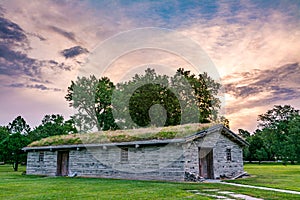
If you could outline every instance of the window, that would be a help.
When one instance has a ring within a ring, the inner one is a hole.
[[[39,160],[37,161],[42,162],[44,161],[44,152],[39,152]]]
[[[128,148],[121,148],[121,153],[120,158],[121,162],[127,162],[128,160]]]
[[[226,157],[227,161],[231,161],[232,159],[231,153],[231,149],[226,149]]]

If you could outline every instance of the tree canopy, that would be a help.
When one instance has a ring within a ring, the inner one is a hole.
[[[0,161],[7,163],[12,163],[15,171],[19,170],[18,169],[18,164],[21,162],[26,162],[26,154],[20,150],[26,146],[30,143],[39,139],[55,135],[61,135],[73,133],[78,132],[74,125],[74,121],[72,119],[65,121],[62,115],[54,114],[50,114],[52,115],[47,115],[42,119],[42,123],[38,126],[31,130],[30,126],[27,123],[23,117],[19,116],[17,117],[11,122],[6,126],[0,126]]]
[[[78,111],[74,116],[74,120],[80,132],[84,132],[91,129],[95,127],[99,130],[115,129],[117,124],[112,120],[111,99],[112,93],[115,87],[108,77],[103,77],[100,79],[98,79],[93,75],[89,77],[78,77],[76,81],[72,81],[70,86],[68,88],[68,92],[66,96],[65,95],[66,100],[70,102],[70,106],[74,108]]]
[[[78,78],[74,83],[73,80],[66,96],[66,100],[70,102],[70,106],[74,107],[78,111],[75,116],[75,122],[78,123],[79,129],[85,131],[95,126],[97,130],[122,129],[152,126],[166,126],[190,123],[221,121],[229,127],[229,121],[225,118],[217,115],[220,107],[220,101],[217,97],[220,88],[220,84],[215,81],[205,73],[200,74],[197,76],[181,68],[171,77],[157,74],[154,69],[147,68],[142,75],[137,74],[129,81],[116,84],[112,83],[106,76],[98,79],[94,76]]]
[[[28,139],[29,137],[30,141],[34,141],[39,140],[46,137],[57,135],[64,135],[74,133],[78,132],[77,131],[77,130],[72,119],[65,121],[62,115],[54,114],[50,115],[45,115],[40,125],[36,127],[28,134]]]
[[[300,118],[299,111],[288,105],[280,106],[282,105],[275,105],[272,109],[268,110],[265,114],[258,115],[258,128],[251,136],[247,131],[241,130],[239,133],[246,137],[246,139],[250,144],[249,148],[245,149],[245,158],[248,160],[260,160],[258,161],[267,160],[281,160],[285,163],[290,160],[293,164],[296,161],[300,162]]]

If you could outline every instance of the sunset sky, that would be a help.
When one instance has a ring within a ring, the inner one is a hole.
[[[0,125],[6,125],[20,114],[33,127],[41,123],[43,116],[47,114],[63,114],[66,119],[75,112],[64,98],[71,80],[75,80],[85,66],[85,63],[103,42],[107,41],[116,35],[139,28],[152,27],[171,30],[197,43],[212,61],[220,77],[225,93],[225,115],[230,121],[231,129],[235,131],[240,128],[255,131],[257,124],[257,116],[265,112],[276,104],[289,104],[300,109],[300,1],[294,0],[239,0],[224,1],[220,0],[186,1],[80,1],[58,0],[48,1],[0,0]],[[104,69],[98,66],[99,74],[108,76],[115,82],[128,78],[132,74],[141,70],[146,66],[153,66],[162,71],[174,72],[179,66],[189,69],[189,63],[168,52],[150,49],[141,49],[121,56],[111,64],[109,68]],[[121,47],[116,45],[112,47],[117,51]],[[120,46],[130,43],[127,41]]]

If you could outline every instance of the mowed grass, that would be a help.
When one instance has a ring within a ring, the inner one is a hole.
[[[244,170],[248,172],[251,176],[250,178],[242,179],[235,180],[230,182],[253,185],[258,186],[263,186],[275,188],[291,190],[300,191],[300,165],[283,165],[280,163],[271,163],[269,164],[245,164],[244,166]]]
[[[203,193],[212,195],[220,195],[213,191],[204,191],[208,189],[217,189],[220,191],[230,191],[239,194],[244,194],[259,198],[268,199],[299,199],[300,195],[295,195],[261,190],[257,190],[214,183],[179,183],[171,182],[149,181],[122,180],[93,178],[87,178],[51,177],[45,177],[37,176],[21,175],[22,171],[24,171],[26,167],[21,167],[19,172],[13,172],[11,166],[6,165],[0,167],[0,199],[83,199],[164,199],[214,199],[216,198],[204,196]],[[192,193],[188,190],[197,190],[202,193],[202,195]],[[247,164],[246,169],[250,168]]]

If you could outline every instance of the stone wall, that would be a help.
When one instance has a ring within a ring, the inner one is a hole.
[[[182,149],[180,145],[169,144],[165,146],[156,146],[132,147],[128,147],[128,161],[121,161],[121,149],[117,146],[102,148],[91,148],[78,151],[71,151],[69,161],[71,173],[75,172],[80,176],[94,176],[112,178],[138,179],[147,180],[160,180],[183,181],[184,177],[184,162],[182,154]]]
[[[196,142],[192,141],[192,142],[187,143],[183,145],[184,151],[184,155],[185,161],[184,166],[185,172],[197,175],[199,175],[199,164],[198,149],[198,145]]]
[[[39,156],[40,152],[28,152],[27,157],[27,161],[26,174],[37,175],[42,175],[55,176],[57,167],[56,168],[57,162],[57,152],[45,151],[44,152],[44,157],[43,161],[39,161]]]
[[[213,158],[214,178],[217,179],[223,177],[232,177],[243,172],[243,155],[242,148],[234,142],[229,139],[220,133],[220,131],[216,131],[216,132],[208,134],[206,137],[195,140],[187,143],[183,145],[185,162],[184,167],[186,173],[190,173],[199,176],[199,147],[204,148],[213,148]],[[226,154],[226,150],[227,148],[231,149],[231,154],[232,158],[231,161],[227,161]]]
[[[216,144],[214,152],[214,172],[215,178],[226,177],[233,177],[243,172],[243,152],[241,147],[227,138],[226,136],[220,135],[218,142]],[[227,147],[231,149],[231,157],[232,157],[231,161],[227,161],[226,155],[226,151]]]
[[[182,145],[169,144],[168,145],[158,146],[147,146],[133,147],[135,146],[128,147],[128,161],[121,161],[121,148],[114,146],[104,148],[102,147],[77,150],[69,150],[69,174],[75,173],[79,176],[84,176],[114,178],[116,178],[150,180],[159,180],[180,181],[184,181],[184,158],[182,154]],[[44,161],[39,163],[39,152],[28,152],[27,165],[27,174],[46,175],[55,175],[57,167],[57,152],[44,151]]]

